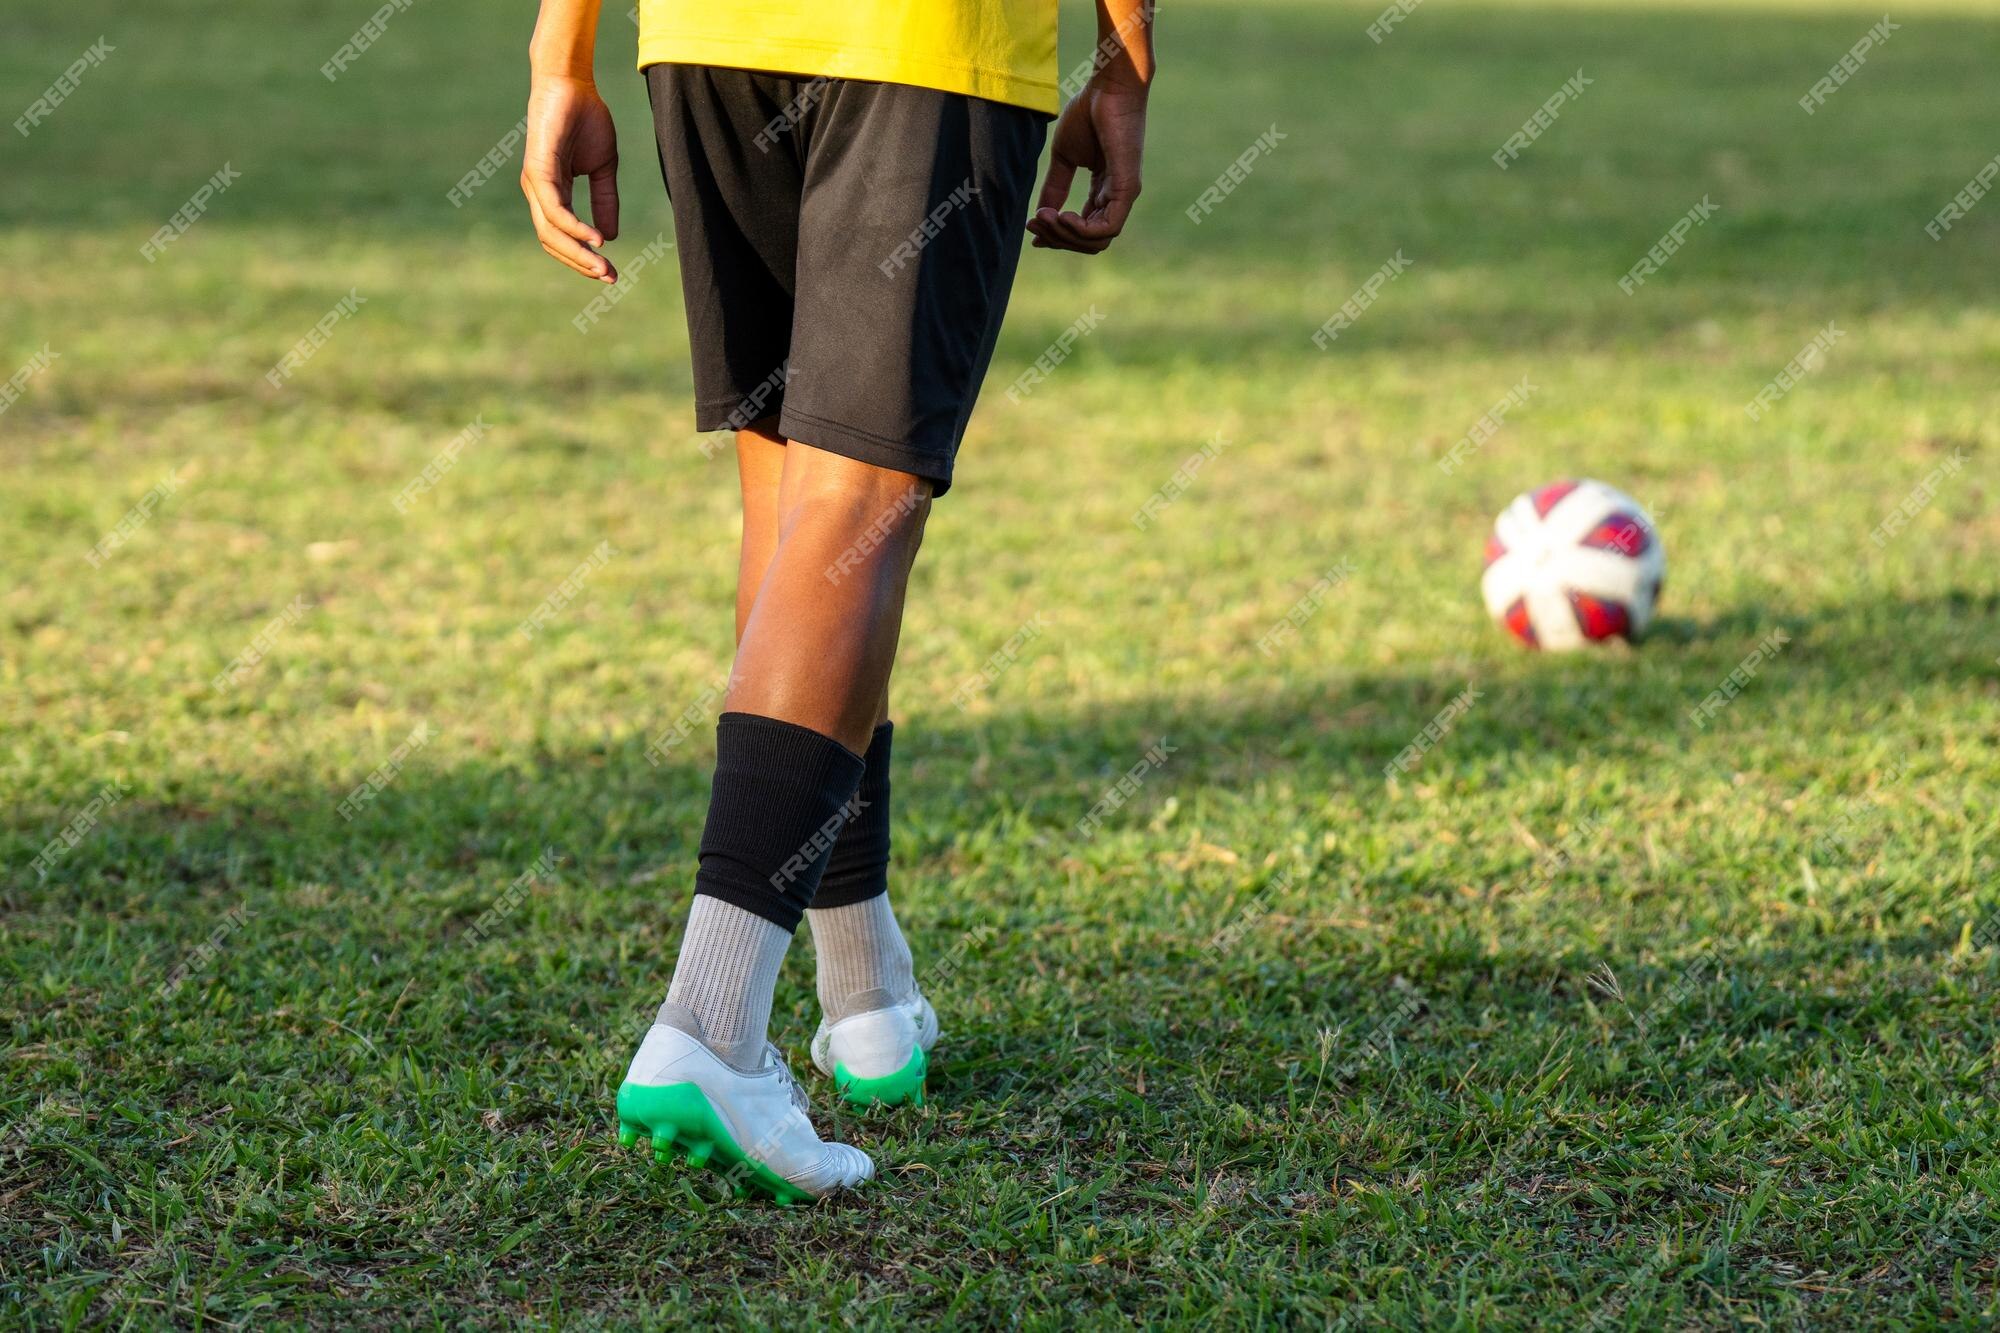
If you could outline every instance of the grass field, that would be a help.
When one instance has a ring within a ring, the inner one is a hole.
[[[1434,1],[1372,42],[1373,1],[1211,0],[1165,5],[1147,188],[1134,230],[1101,260],[1030,251],[988,389],[918,569],[899,676],[897,901],[948,1032],[926,1110],[839,1123],[884,1169],[867,1193],[807,1211],[734,1204],[613,1144],[610,1094],[670,972],[711,760],[710,687],[728,666],[735,470],[693,434],[678,281],[663,258],[586,335],[571,322],[596,293],[535,246],[507,165],[459,208],[446,196],[521,115],[529,9],[418,0],[332,83],[319,70],[376,5],[68,2],[9,14],[0,68],[10,122],[101,37],[109,45],[51,116],[0,146],[0,378],[26,370],[0,428],[0,1326],[1081,1324],[1181,1322],[1509,1327],[1980,1326],[2000,1319],[2000,661],[2000,201],[1931,239],[1924,227],[2000,148],[2000,4],[1918,3],[1811,116],[1796,103],[1881,17],[1880,7]],[[1654,508],[1672,560],[1661,624],[1643,648],[1564,658],[1521,653],[1486,621],[1475,587],[1486,524],[1518,490],[1570,473],[1605,477]],[[623,266],[669,228],[624,13],[612,6],[599,62],[625,137]],[[800,1057],[816,1016],[804,943],[780,986],[776,1036]],[[1310,335],[1399,250],[1411,266],[1324,352]],[[1717,211],[1633,294],[1617,280],[1702,199]],[[1591,80],[1504,172],[1491,156],[1578,69]],[[1002,392],[1066,327],[1094,310],[1098,325],[1031,395]],[[1534,394],[1461,469],[1436,462],[1524,378]],[[1091,839],[1076,824],[1163,737],[1172,752]],[[1839,338],[1759,421],[1744,408],[1829,323]],[[1183,212],[1272,126],[1283,135],[1198,226]],[[140,250],[224,164],[238,174],[154,261]],[[1409,774],[1384,767],[1466,689],[1474,704]],[[266,373],[346,297],[352,310],[289,379]],[[1205,444],[1213,456],[1153,522],[1133,518]],[[576,592],[531,639],[516,629],[582,565]],[[444,450],[457,462],[402,513],[393,501]],[[1897,534],[1871,535],[1930,478],[1935,495]],[[1741,694],[1708,717],[1692,713],[1753,654]],[[1324,603],[1283,643],[1265,637],[1304,598]],[[1088,51],[1088,15],[1070,11],[1065,63]]]

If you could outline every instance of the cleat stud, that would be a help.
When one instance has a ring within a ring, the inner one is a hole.
[[[620,1123],[618,1130],[618,1144],[624,1148],[629,1148],[638,1142],[640,1136],[638,1128],[632,1125]]]
[[[692,1167],[699,1168],[705,1166],[711,1157],[714,1145],[710,1142],[705,1141],[691,1146],[687,1154],[687,1162]]]
[[[667,1149],[661,1149],[655,1148],[652,1154],[654,1162],[661,1165],[671,1165],[674,1159],[672,1152]]]
[[[651,1136],[651,1145],[657,1151],[663,1151],[667,1149],[673,1144],[676,1134],[675,1128],[669,1126],[654,1129]]]

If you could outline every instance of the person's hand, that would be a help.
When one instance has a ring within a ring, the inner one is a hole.
[[[1141,165],[1147,101],[1147,88],[1093,78],[1063,111],[1055,130],[1049,169],[1033,217],[1026,223],[1035,247],[1070,250],[1088,254],[1102,253],[1120,233],[1141,191]],[[1078,168],[1091,172],[1090,187],[1080,212],[1064,210]]]
[[[585,276],[610,284],[618,279],[610,260],[593,250],[618,236],[617,155],[615,131],[610,111],[592,83],[571,78],[537,76],[532,82],[528,108],[523,170],[520,180],[541,246],[553,257]],[[571,207],[573,183],[577,176],[588,176],[592,225],[584,222]]]

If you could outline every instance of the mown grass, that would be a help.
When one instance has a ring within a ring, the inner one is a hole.
[[[334,84],[318,68],[375,6],[72,3],[9,17],[0,84],[21,108],[100,34],[117,49],[42,127],[6,140],[0,208],[0,374],[57,351],[0,421],[0,976],[0,1319],[43,1325],[1174,1323],[1635,1327],[1977,1325],[2000,1317],[1995,834],[2000,755],[2000,544],[1991,460],[2000,437],[2000,202],[1932,241],[1923,226],[1996,150],[1992,5],[1926,4],[1811,118],[1794,103],[1881,15],[1824,7],[1429,3],[1376,46],[1371,5],[1221,1],[1168,6],[1146,200],[1134,233],[1094,263],[1031,251],[983,406],[919,566],[899,677],[897,899],[949,1032],[927,1110],[842,1124],[885,1168],[870,1192],[808,1212],[735,1205],[612,1146],[609,1094],[672,965],[710,759],[702,692],[728,665],[734,470],[691,434],[679,291],[662,263],[586,337],[569,322],[593,294],[534,247],[505,171],[458,210],[445,193],[519,117],[528,15],[424,0]],[[1655,508],[1672,561],[1662,625],[1642,648],[1563,659],[1520,654],[1485,622],[1474,587],[1485,523],[1516,491],[1563,474],[1603,475]],[[611,13],[602,64],[625,134],[626,256],[668,228],[623,16]],[[1325,354],[1308,336],[1398,248],[1415,265]],[[1578,67],[1595,81],[1509,171],[1489,156]],[[1719,212],[1634,296],[1615,280],[1704,195]],[[155,264],[138,248],[225,160],[243,174]],[[1103,320],[1045,385],[1016,404],[1000,390],[1091,307]],[[1742,408],[1829,321],[1844,336],[1762,422]],[[1462,471],[1433,464],[1523,377],[1536,394]],[[1181,212],[1271,125],[1287,136],[1199,227]],[[282,388],[263,374],[350,289],[367,301]],[[1075,823],[1161,737],[1172,756],[1090,840]],[[1411,775],[1383,765],[1462,689],[1478,702]],[[803,945],[779,993],[779,1036],[798,1050],[816,1017]],[[616,551],[531,642],[515,629],[601,541]],[[431,737],[351,823],[336,806],[421,723]],[[475,419],[486,432],[405,516],[390,499]],[[1785,645],[1706,726],[1689,712],[1775,630]],[[1267,655],[1258,640],[1342,561],[1353,570],[1293,639]],[[99,568],[84,556],[171,469],[181,485]],[[32,859],[110,783],[126,792],[43,877]],[[1227,441],[1156,524],[1132,518],[1191,452]],[[214,680],[296,598],[307,608],[234,688]],[[1889,542],[1870,535],[1929,473],[1950,466],[1932,502]],[[963,710],[952,696],[1024,624],[1026,646]],[[692,708],[698,723],[658,767],[645,750]],[[550,848],[555,874],[510,888]]]

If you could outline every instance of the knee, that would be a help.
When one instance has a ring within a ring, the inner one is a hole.
[[[781,540],[801,539],[831,554],[825,577],[834,584],[859,575],[906,577],[920,547],[931,502],[931,483],[908,474],[869,468],[870,476],[846,478],[846,483],[802,487],[786,498],[781,514]]]

